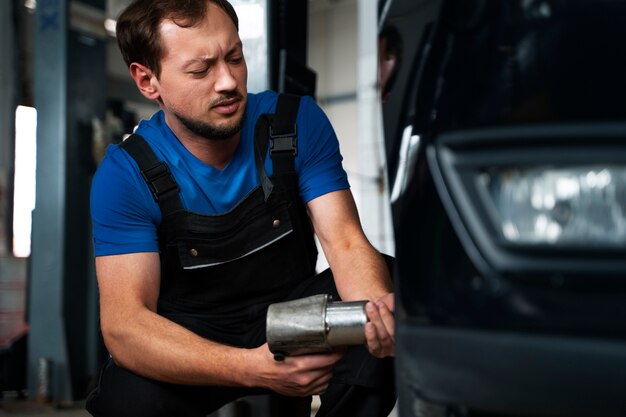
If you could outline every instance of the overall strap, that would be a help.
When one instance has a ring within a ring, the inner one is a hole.
[[[295,169],[295,158],[297,154],[297,127],[296,122],[300,101],[300,96],[285,94],[280,94],[274,115],[264,114],[259,118],[255,127],[255,155],[257,155],[257,167],[265,195],[265,200],[269,198],[273,185],[265,173],[264,161],[268,151],[268,145],[273,168],[272,179],[285,194],[290,203],[289,211],[294,221],[292,222],[297,239],[299,248],[296,252],[300,263],[312,274],[315,270],[317,251],[310,219],[305,206],[299,194],[298,178]]]
[[[132,135],[120,144],[120,145],[137,163],[143,177],[147,183],[155,200],[159,205],[163,218],[172,213],[184,209],[179,194],[179,188],[166,163],[158,159],[153,151],[144,138],[136,134]]]
[[[299,108],[300,96],[287,94],[279,94],[275,114],[264,114],[260,116],[255,126],[255,156],[257,169],[266,201],[273,190],[273,185],[265,170],[264,163],[268,147],[273,166],[273,175],[281,179],[290,191],[293,187],[297,187],[294,159],[297,153],[297,130],[296,119]]]
[[[275,174],[295,174],[294,159],[297,154],[297,127],[296,120],[299,108],[300,96],[288,94],[279,95],[275,114],[271,123],[269,132],[270,146],[270,156],[273,162],[273,169]]]

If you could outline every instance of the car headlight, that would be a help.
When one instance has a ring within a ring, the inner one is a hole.
[[[438,193],[462,244],[477,268],[485,275],[542,273],[601,274],[626,275],[626,157],[626,124],[589,123],[537,126],[502,127],[442,133],[434,143],[427,146],[428,161]]]
[[[488,169],[479,175],[479,182],[488,196],[487,204],[491,204],[496,214],[494,220],[503,237],[510,243],[523,245],[548,244],[560,247],[623,247],[626,242],[626,167],[599,165],[585,165],[581,166],[555,168],[551,167],[537,167],[498,169]]]

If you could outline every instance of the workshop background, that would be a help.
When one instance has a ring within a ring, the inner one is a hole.
[[[106,354],[99,334],[96,279],[94,271],[88,196],[91,178],[108,144],[119,142],[141,118],[147,117],[157,108],[138,93],[119,54],[114,36],[114,19],[129,0],[2,0],[0,8],[0,270],[0,415],[19,415],[20,411],[85,414],[77,409],[96,381],[100,366]],[[394,254],[387,191],[377,80],[377,0],[312,0],[297,2],[282,0],[232,0],[239,14],[242,37],[250,74],[249,91],[273,90],[313,94],[334,124],[366,234],[378,250]]]

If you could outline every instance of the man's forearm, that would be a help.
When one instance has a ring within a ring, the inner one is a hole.
[[[361,227],[353,197],[349,190],[340,190],[323,195],[309,202],[308,209],[315,230],[335,278],[336,285],[342,299],[347,300],[366,299],[375,300],[392,291],[392,287],[388,269],[382,256],[370,243],[366,237]]]
[[[114,359],[119,365],[145,377],[165,382],[190,385],[258,387],[269,389],[288,396],[307,396],[325,391],[332,376],[332,366],[343,356],[339,352],[291,357],[279,362],[275,361],[266,344],[254,349],[237,348],[219,344],[202,338],[174,323],[147,310],[139,314],[132,326],[121,326],[120,330],[105,332],[105,339]]]
[[[251,380],[246,376],[247,368],[244,364],[250,362],[251,351],[219,344],[203,338],[175,323],[149,310],[145,309],[132,316],[132,320],[126,320],[123,324],[115,326],[102,326],[106,345],[117,364],[139,375],[164,382],[193,385],[244,386]]]
[[[381,254],[367,242],[355,246],[339,249],[335,252],[334,259],[329,259],[329,263],[335,277],[337,288],[342,299],[347,301],[361,299],[376,300],[392,291],[392,285],[388,268]]]

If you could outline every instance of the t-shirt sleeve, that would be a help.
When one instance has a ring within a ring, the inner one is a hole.
[[[342,157],[337,137],[329,120],[323,111],[311,97],[306,96],[301,99],[300,109],[297,120],[298,128],[298,155],[296,159],[296,168],[298,172],[300,187],[300,193],[305,203],[325,194],[350,187],[345,170],[342,165]]]
[[[159,252],[157,230],[160,219],[160,211],[138,169],[133,159],[123,150],[116,146],[110,146],[107,150],[107,154],[98,169],[93,179],[91,189],[91,210],[95,255],[100,256],[144,252]]]

